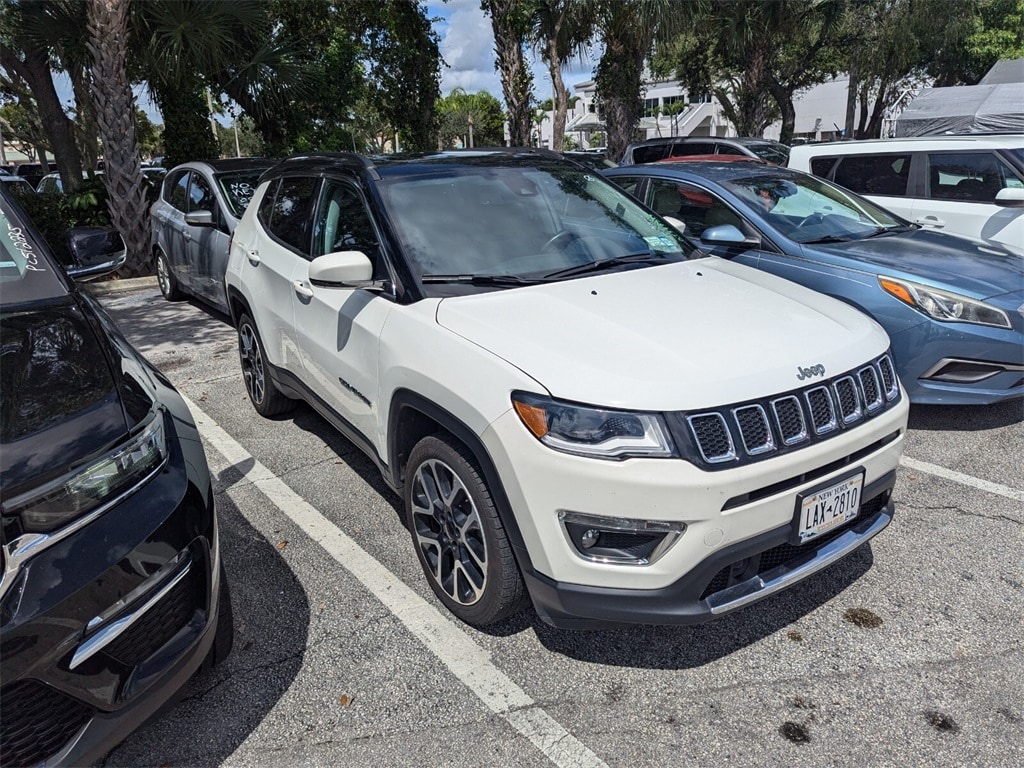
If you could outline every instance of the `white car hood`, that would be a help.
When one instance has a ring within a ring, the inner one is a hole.
[[[889,342],[884,331],[871,319],[847,305],[760,271],[716,258],[704,258],[686,262],[442,300],[437,307],[437,323],[523,370],[557,398],[604,406],[649,410],[687,410],[744,401],[809,385],[822,377],[800,379],[800,369],[823,365],[827,378],[853,368],[886,351]]]

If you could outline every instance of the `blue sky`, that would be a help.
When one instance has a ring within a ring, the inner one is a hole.
[[[480,9],[480,0],[450,0],[445,3],[427,3],[428,16],[434,19],[434,29],[439,34],[442,58],[447,66],[442,68],[441,94],[446,96],[454,87],[462,87],[468,92],[487,91],[502,100],[500,77],[494,67],[493,36],[489,19]],[[571,93],[575,84],[591,79],[598,52],[594,52],[591,61],[573,61],[563,73],[564,82]],[[545,66],[536,55],[531,55],[531,64],[534,77],[534,91],[537,99],[542,100],[551,96],[550,77]]]

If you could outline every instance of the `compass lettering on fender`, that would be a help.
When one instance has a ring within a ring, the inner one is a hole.
[[[825,368],[823,364],[819,364],[808,367],[798,367],[798,374],[797,379],[801,381],[817,376],[824,376],[825,372]]]

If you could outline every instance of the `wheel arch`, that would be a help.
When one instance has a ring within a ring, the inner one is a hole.
[[[410,390],[400,389],[394,393],[391,402],[387,444],[390,484],[404,497],[404,487],[408,457],[416,444],[425,437],[442,432],[447,433],[466,447],[470,451],[486,482],[521,571],[525,573],[533,573],[532,563],[517,521],[495,465],[483,443],[473,430],[445,408]]]

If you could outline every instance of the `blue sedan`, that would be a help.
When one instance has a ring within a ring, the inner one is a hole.
[[[750,163],[689,162],[619,167],[601,173],[701,243],[706,252],[765,270],[854,305],[877,320],[890,335],[898,372],[912,402],[938,404],[989,404],[1024,396],[1024,254],[1014,247],[922,229],[833,184],[794,170]]]

